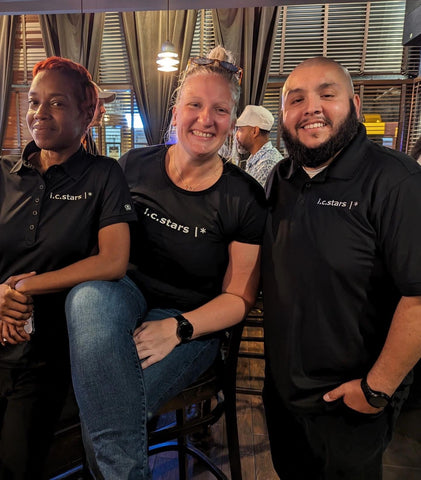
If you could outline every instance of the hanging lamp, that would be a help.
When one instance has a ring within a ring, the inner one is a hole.
[[[179,59],[174,45],[168,40],[163,42],[160,53],[158,53],[156,62],[158,66],[158,71],[169,72],[173,72],[178,70]],[[167,0],[166,27],[166,34],[167,40],[169,37],[169,14],[170,16],[169,7],[169,0]]]

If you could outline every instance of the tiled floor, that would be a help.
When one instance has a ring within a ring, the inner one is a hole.
[[[274,480],[278,478],[273,469],[271,460],[261,397],[257,395],[237,394],[237,401],[240,444],[243,480]],[[421,480],[421,407],[410,411],[404,411],[399,420],[394,437],[384,456],[384,480]],[[208,454],[230,479],[223,419],[211,428],[211,436],[205,446]],[[239,358],[237,385],[243,387],[261,388],[263,376],[264,361],[259,359]],[[178,480],[177,462],[175,454],[167,453],[151,457],[150,462],[153,472],[153,480]],[[189,472],[192,480],[210,480],[214,478],[210,473],[206,472],[196,462],[191,461],[189,465]],[[263,344],[255,342],[243,342],[242,349],[256,352],[260,352]],[[253,335],[260,334],[256,330],[249,332]]]

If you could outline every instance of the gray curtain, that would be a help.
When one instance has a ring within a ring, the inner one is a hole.
[[[121,13],[123,24],[129,61],[131,70],[133,86],[141,116],[144,122],[145,135],[149,144],[163,143],[171,116],[170,108],[172,95],[176,86],[177,74],[157,71],[156,58],[164,41],[168,40],[173,43],[180,58],[180,72],[186,67],[190,54],[197,14],[196,10],[179,10],[168,12],[149,11]]]
[[[18,16],[8,16],[4,15],[0,17],[0,68],[2,73],[0,79],[0,140],[2,145],[6,127],[8,113],[8,109],[12,79],[13,65],[13,58],[15,35]]]
[[[244,69],[242,84],[242,95],[240,101],[240,111],[248,104],[259,105],[263,102],[275,40],[279,16],[279,7],[251,7],[244,8],[217,9],[213,11],[213,19],[215,28],[216,42],[233,52],[238,64]]]
[[[87,13],[85,14],[59,14],[39,15],[43,42],[46,50],[47,56],[60,56],[68,58],[85,66],[91,74],[94,80],[98,79],[100,55],[104,26],[105,13]]]

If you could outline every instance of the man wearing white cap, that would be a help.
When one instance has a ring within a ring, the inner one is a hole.
[[[106,112],[105,103],[110,103],[114,101],[116,97],[116,92],[106,91],[102,90],[95,82],[92,82],[97,90],[98,98],[94,114],[91,122],[89,126],[86,134],[82,140],[82,143],[88,153],[95,155],[100,155],[94,140],[90,129],[93,127],[97,127],[101,125],[103,120],[103,117]]]
[[[264,187],[268,175],[274,166],[283,158],[279,151],[274,147],[269,139],[269,134],[274,122],[274,118],[270,111],[262,106],[251,105],[247,105],[238,119],[236,123],[236,137],[239,152],[244,153],[248,152],[251,154],[247,161],[245,171],[251,175]]]

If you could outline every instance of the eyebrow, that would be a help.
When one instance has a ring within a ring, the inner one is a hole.
[[[317,87],[318,92],[319,91],[330,87],[332,87],[338,86],[338,83],[334,82],[326,82],[321,84]],[[287,91],[287,95],[291,94],[300,93],[304,93],[306,90],[302,88],[295,88],[297,89],[292,89]]]
[[[320,90],[331,87],[335,87],[339,85],[337,82],[333,82],[327,83],[328,82],[321,84],[318,89]]]
[[[66,97],[66,99],[68,95],[66,93],[58,92],[56,93],[52,93],[47,96],[52,97]],[[29,91],[28,94],[28,96],[32,95],[36,96],[39,94],[35,91]]]

